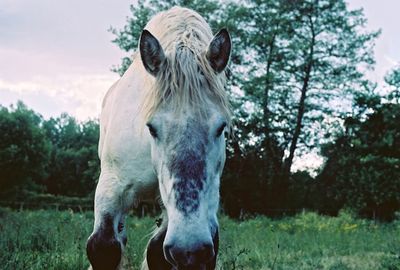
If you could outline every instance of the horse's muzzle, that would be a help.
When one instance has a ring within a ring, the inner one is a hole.
[[[150,241],[147,250],[147,262],[149,270],[184,270],[188,269],[193,270],[215,270],[218,251],[219,241],[218,229],[217,229],[211,242],[205,241],[198,241],[195,243],[184,249],[182,247],[178,248],[179,245],[174,241],[167,243],[164,242],[166,235],[167,229],[166,227],[159,231]]]
[[[164,247],[164,250],[166,258],[171,264],[175,266],[179,269],[206,269],[207,263],[211,261],[215,256],[214,247],[212,242],[208,243],[200,243],[193,247],[188,249],[188,248],[183,249],[176,246],[168,245]]]

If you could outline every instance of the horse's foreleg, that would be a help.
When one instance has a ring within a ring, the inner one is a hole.
[[[112,270],[121,269],[122,265],[121,260],[123,252],[127,240],[124,223],[125,219],[125,211],[129,207],[126,201],[126,194],[129,189],[126,184],[121,183],[117,177],[111,174],[102,173],[99,180],[96,190],[95,199],[95,219],[93,232],[87,242],[87,254],[93,270]]]

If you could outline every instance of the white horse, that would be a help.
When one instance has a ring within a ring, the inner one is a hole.
[[[127,239],[124,223],[126,212],[140,201],[153,200],[160,195],[164,210],[163,222],[149,242],[143,268],[154,269],[215,269],[218,248],[218,226],[217,215],[220,179],[225,160],[225,132],[230,128],[230,113],[225,85],[226,80],[224,71],[230,56],[231,42],[228,32],[223,28],[214,38],[208,25],[200,15],[186,8],[176,7],[158,14],[147,24],[140,37],[139,53],[134,56],[132,64],[120,80],[111,87],[104,99],[100,122],[99,154],[101,161],[101,172],[95,195],[95,218],[93,232],[87,241],[87,254],[93,269],[122,269],[121,259]]]

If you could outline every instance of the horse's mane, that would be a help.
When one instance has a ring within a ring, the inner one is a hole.
[[[204,113],[207,106],[207,100],[211,100],[217,104],[225,115],[229,123],[231,116],[227,93],[225,87],[226,77],[223,72],[218,74],[214,71],[206,57],[206,51],[213,36],[210,27],[199,14],[186,8],[175,7],[167,11],[158,14],[147,24],[146,29],[150,31],[159,41],[167,58],[164,62],[156,79],[150,87],[142,107],[146,122],[164,102],[170,103],[178,112],[188,106],[198,109],[200,113]]]

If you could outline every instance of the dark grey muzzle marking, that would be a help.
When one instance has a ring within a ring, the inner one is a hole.
[[[177,209],[185,214],[189,214],[197,210],[199,206],[199,199],[201,191],[204,189],[206,178],[206,152],[205,148],[207,144],[207,135],[204,128],[194,121],[190,121],[178,144],[170,157],[168,166],[171,173],[175,178],[175,181],[173,185],[177,205]],[[188,129],[190,125],[192,129]]]
[[[178,154],[171,159],[171,165],[170,169],[172,174],[177,178],[173,185],[177,205],[177,209],[186,214],[192,213],[198,209],[199,205],[199,194],[204,188],[206,164],[203,156],[193,151],[189,151]]]

